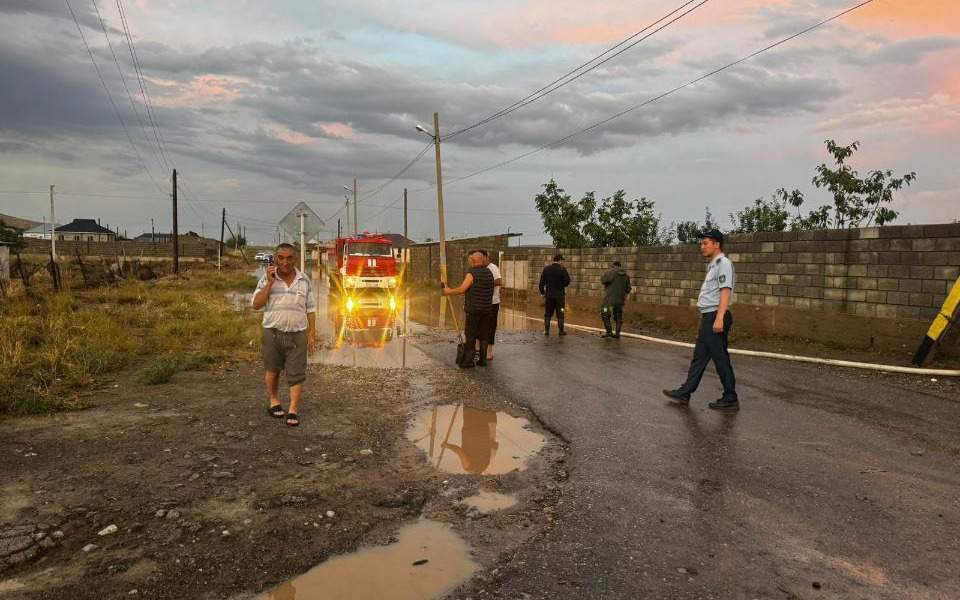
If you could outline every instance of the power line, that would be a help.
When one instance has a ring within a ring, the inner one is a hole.
[[[106,26],[98,7],[96,0],[92,0],[95,10],[111,54],[132,109],[140,125],[147,146],[151,148],[156,159],[160,162],[160,156],[152,145],[147,134],[146,125],[136,108],[132,95],[127,84],[126,79],[108,34]],[[161,164],[161,169],[163,169],[163,164]]]
[[[69,0],[64,0],[67,7],[73,19],[85,47],[89,55],[97,75],[107,95],[114,112],[119,121],[134,152],[138,160],[150,179],[157,188],[163,193],[161,188],[147,167],[139,151],[134,143],[129,131],[121,115],[109,89],[106,84],[102,74],[91,49],[87,41],[77,18],[70,4]]]
[[[161,133],[153,113],[154,113],[150,96],[146,86],[145,78],[143,77],[142,70],[132,37],[124,9],[121,0],[116,0],[116,4],[135,71],[148,117],[154,132],[154,136],[164,164],[169,170],[170,164],[167,160]]]
[[[710,0],[689,0],[645,27],[602,53],[535,91],[527,96],[473,124],[450,133],[441,137],[441,141],[446,141],[485,124],[503,117],[540,99],[562,87],[569,84],[609,61],[639,44],[706,4]],[[631,41],[664,21],[668,21],[639,39]],[[671,17],[695,2],[700,2],[671,20]],[[607,57],[602,58],[626,44],[626,46]]]
[[[448,186],[513,163],[540,152],[560,145],[573,138],[593,130],[636,110],[642,108],[724,71],[738,65],[827,24],[873,2],[875,0],[865,0],[832,16],[743,57],[711,71],[674,88],[651,98],[639,104],[631,106],[602,120],[570,134],[509,159],[484,168],[466,175],[448,180],[443,183]],[[426,191],[432,189],[432,185],[414,192]]]
[[[376,188],[361,195],[361,199],[365,200],[373,197],[378,194],[384,189],[398,179],[417,163],[430,149],[435,143],[430,142],[409,162],[397,173],[391,177],[387,181]]]

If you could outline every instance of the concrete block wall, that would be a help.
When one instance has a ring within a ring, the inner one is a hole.
[[[80,256],[102,256],[106,257],[125,256],[129,259],[141,257],[169,258],[171,254],[171,243],[159,243],[124,241],[98,242],[57,240],[57,256],[74,256],[79,249]],[[211,247],[201,242],[187,241],[180,241],[180,256],[184,258],[205,259],[211,259],[216,257],[216,246]],[[24,254],[41,254],[48,255],[50,251],[50,241],[38,239],[25,239]]]
[[[848,341],[851,334],[868,346],[880,339],[890,345],[903,346],[905,338],[915,343],[937,313],[954,282],[960,277],[960,223],[893,227],[730,235],[724,249],[735,265],[737,279],[735,315],[749,314],[754,326],[764,332],[803,335],[826,340]],[[595,299],[603,294],[599,276],[618,258],[631,275],[634,289],[630,299],[636,310],[664,317],[674,307],[688,310],[695,304],[706,266],[695,244],[665,247],[630,248],[562,249],[572,280],[568,293],[575,299]],[[529,289],[536,290],[540,272],[557,250],[549,249],[510,251],[504,258],[529,258]]]
[[[459,285],[463,278],[466,271],[467,252],[472,249],[479,248],[487,250],[490,254],[492,261],[496,263],[500,252],[508,250],[508,242],[509,236],[504,234],[449,240],[446,244],[448,278],[453,286]],[[413,244],[409,247],[410,255],[410,263],[407,268],[407,280],[427,284],[439,281],[440,254],[438,242]]]

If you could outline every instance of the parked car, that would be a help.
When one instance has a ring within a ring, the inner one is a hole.
[[[255,260],[261,262],[268,262],[272,259],[273,255],[271,252],[265,252],[261,251],[263,252],[258,252],[255,256]]]

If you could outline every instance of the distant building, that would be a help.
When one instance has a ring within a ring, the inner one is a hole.
[[[132,242],[143,243],[169,243],[172,239],[172,234],[168,233],[144,233],[133,238]]]
[[[51,240],[51,227],[49,223],[42,223],[23,231],[23,237],[25,238]],[[57,224],[55,229],[59,230],[62,225]]]
[[[116,240],[116,234],[112,231],[100,225],[93,219],[74,219],[72,222],[65,225],[56,227],[55,232],[58,241],[91,241],[95,242],[112,241]]]

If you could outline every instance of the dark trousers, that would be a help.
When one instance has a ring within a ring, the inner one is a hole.
[[[486,335],[489,329],[489,321],[492,313],[488,312],[469,312],[465,314],[464,334],[465,340],[465,347],[467,350],[464,355],[464,361],[473,363],[473,354],[477,341],[480,340],[480,352],[481,362],[485,364],[486,358]]]
[[[708,363],[712,360],[723,387],[723,398],[727,400],[737,400],[737,394],[735,388],[735,377],[728,353],[728,335],[733,323],[732,315],[729,311],[724,314],[724,325],[722,333],[714,333],[712,329],[717,313],[713,312],[702,314],[699,331],[686,382],[679,388],[682,393],[691,394],[697,389]]]
[[[601,308],[601,317],[607,333],[611,333],[612,329],[611,316],[613,321],[617,323],[619,328],[623,321],[623,304],[619,305],[603,305]]]
[[[564,326],[565,299],[563,296],[556,298],[547,297],[545,300],[545,311],[544,322],[545,330],[549,330],[550,321],[554,314],[556,314],[559,329],[562,331]]]

